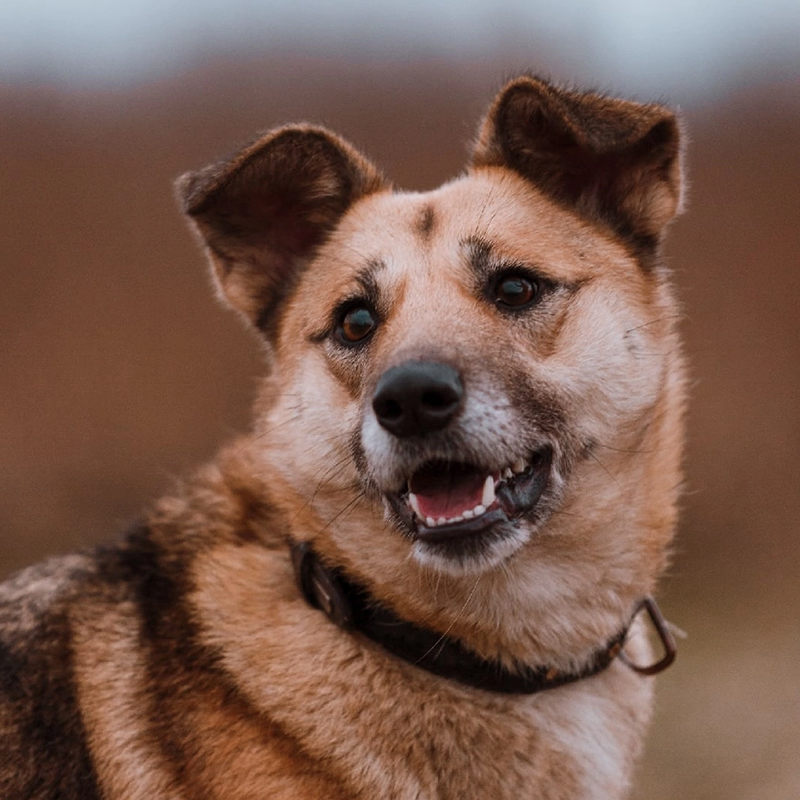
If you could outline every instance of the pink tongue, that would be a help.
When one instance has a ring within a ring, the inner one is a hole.
[[[485,477],[470,467],[455,465],[442,465],[438,467],[429,467],[414,475],[410,481],[409,488],[416,495],[421,515],[435,519],[461,516],[464,511],[471,510],[481,503]]]

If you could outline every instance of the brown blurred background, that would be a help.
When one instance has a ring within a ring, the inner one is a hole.
[[[0,579],[33,559],[107,539],[178,474],[212,456],[221,442],[246,426],[260,364],[257,343],[213,300],[203,261],[176,210],[170,183],[182,171],[202,165],[262,128],[286,121],[323,121],[361,146],[403,187],[427,189],[458,172],[477,118],[503,79],[524,68],[649,99],[663,99],[683,107],[689,138],[690,210],[673,228],[668,251],[686,312],[684,329],[694,377],[684,510],[674,564],[661,593],[666,614],[689,633],[675,666],[659,680],[658,709],[634,796],[638,800],[796,800],[800,795],[800,544],[797,464],[800,441],[800,20],[795,3],[760,4],[757,14],[720,33],[717,0],[706,17],[684,19],[688,4],[660,4],[659,18],[643,18],[621,3],[575,3],[573,19],[524,14],[512,0],[491,6],[472,3],[466,21],[456,5],[416,2],[384,19],[367,15],[367,3],[329,3],[320,17],[302,1],[289,10],[237,16],[237,3],[204,25],[103,19],[81,40],[81,2],[69,27],[57,2],[38,21],[56,37],[36,49],[35,25],[2,26],[0,66],[0,455]]]

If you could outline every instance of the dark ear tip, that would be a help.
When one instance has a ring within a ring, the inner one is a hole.
[[[503,115],[515,111],[529,109],[532,103],[538,106],[545,100],[550,93],[549,85],[544,81],[531,75],[523,75],[507,83],[500,91],[494,104],[495,114]]]
[[[247,174],[255,174],[263,168],[257,165],[273,162],[276,170],[299,178],[302,173],[326,165],[335,165],[345,174],[348,162],[354,164],[363,174],[360,189],[364,194],[377,188],[385,183],[379,172],[345,141],[322,126],[301,123],[283,126],[263,133],[229,157],[195,172],[187,172],[175,181],[175,191],[181,208],[189,217],[199,217],[206,213],[221,194]]]
[[[180,176],[174,183],[174,190],[181,209],[187,216],[194,217],[201,215],[205,209],[206,202],[215,191],[223,186],[231,175],[239,171],[244,164],[256,157],[266,149],[282,139],[297,137],[310,130],[310,126],[290,125],[260,135],[236,151],[234,155],[195,171],[189,171]]]
[[[192,216],[196,207],[199,203],[201,193],[198,189],[201,182],[201,172],[196,172],[188,171],[176,179],[173,185],[175,195],[182,211],[187,215]]]
[[[664,107],[658,107],[662,114],[661,118],[656,120],[644,136],[642,137],[651,148],[679,148],[683,132],[681,122],[675,113]]]
[[[523,74],[511,80],[504,85],[500,91],[499,95],[501,98],[509,94],[523,93],[532,94],[543,94],[549,92],[549,83],[543,79],[531,74]]]
[[[214,163],[195,171],[188,171],[174,181],[174,191],[180,207],[184,214],[191,217],[198,217],[205,211],[208,200],[219,187],[225,182],[228,165],[224,163]]]

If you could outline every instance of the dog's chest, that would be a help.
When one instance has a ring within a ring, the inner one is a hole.
[[[359,635],[343,632],[299,596],[282,555],[254,549],[249,557],[218,551],[213,558],[213,571],[198,563],[195,600],[207,644],[223,654],[224,668],[254,712],[299,746],[297,750],[330,773],[353,797],[422,800],[553,798],[608,800],[621,797],[649,714],[650,685],[618,663],[592,679],[529,696],[508,696],[464,688],[398,660]],[[254,750],[254,769],[260,756]]]
[[[322,728],[290,731],[303,749],[319,762],[327,762],[338,779],[331,783],[329,796],[337,798],[345,785],[345,797],[396,800],[463,800],[489,798],[496,800],[610,800],[623,797],[629,782],[632,751],[631,728],[606,718],[600,704],[568,698],[563,707],[567,720],[558,720],[558,701],[544,708],[532,698],[496,703],[478,703],[445,697],[442,692],[407,691],[395,683],[394,704],[369,698],[369,684],[358,689],[362,699],[345,701],[327,731]]]
[[[416,710],[416,720],[403,712],[391,715],[396,734],[378,743],[362,740],[362,757],[380,766],[373,778],[374,796],[452,800],[470,798],[574,800],[578,798],[605,800],[624,797],[636,748],[633,732],[645,729],[647,713],[626,708],[627,719],[623,720],[604,698],[597,699],[575,687],[552,691],[552,697],[522,698],[447,698],[431,693],[428,700],[421,700],[425,693],[414,690],[401,699]]]

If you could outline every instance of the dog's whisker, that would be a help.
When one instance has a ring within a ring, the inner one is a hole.
[[[302,418],[302,413],[297,413],[293,416],[285,419],[279,422],[277,422],[265,429],[260,430],[255,434],[254,441],[259,441],[273,433],[273,432],[286,426],[294,424]]]
[[[345,464],[349,461],[349,457],[345,456],[331,464],[320,470],[322,474],[314,490],[306,499],[302,504],[292,519],[294,523],[308,507],[312,507],[318,495],[327,479]],[[360,490],[360,484],[354,483],[355,484],[336,487],[335,492],[349,492],[355,489]]]
[[[625,331],[625,335],[662,322],[673,320],[679,320],[683,318],[683,314],[678,313],[674,314],[671,314],[658,317],[636,326],[629,328]]]
[[[632,455],[648,455],[659,451],[655,448],[619,448],[597,441],[596,445],[601,448],[615,452]]]
[[[474,596],[480,582],[482,576],[478,575],[468,596],[446,629],[442,633],[440,637],[416,662],[418,664],[427,658],[445,643],[450,632],[460,619]]]
[[[311,503],[315,500],[322,487],[333,474],[349,461],[349,458],[345,456],[328,467],[321,476],[308,502]],[[351,484],[360,488],[360,484],[355,483]]]
[[[286,425],[291,425],[298,421],[302,415],[298,413],[295,417],[287,419],[270,427],[269,429],[260,431],[256,433],[247,441],[242,444],[236,451],[239,454],[250,448],[254,443],[260,442],[267,437],[273,432],[281,428]]]
[[[363,492],[360,492],[354,497],[338,512],[321,528],[320,533],[325,531],[345,514],[351,510],[356,504],[362,500],[365,496]]]
[[[551,517],[567,517],[567,518],[592,522],[595,520],[591,515],[582,514],[572,511],[561,509],[551,511]]]

